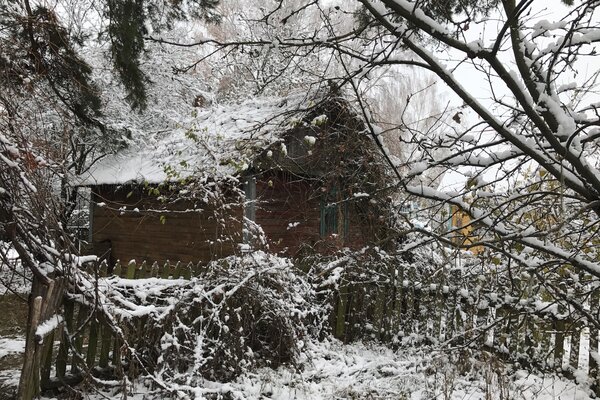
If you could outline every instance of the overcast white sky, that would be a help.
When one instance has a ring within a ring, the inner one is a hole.
[[[464,62],[455,70],[454,75],[461,84],[480,101],[484,104],[489,104],[491,93],[490,86],[481,72],[476,71],[472,64]],[[538,0],[533,2],[530,13],[531,21],[530,26],[541,20],[547,20],[551,22],[555,22],[568,13],[569,7],[565,6],[561,0]],[[499,14],[493,15],[484,23],[472,24],[467,32],[467,41],[482,40],[486,47],[491,47],[503,22]],[[572,82],[582,82],[600,69],[600,57],[587,57],[579,60],[576,68],[580,72],[579,76],[565,75],[561,84]],[[459,59],[460,54],[444,52],[436,54],[439,58],[448,60],[448,67],[463,59]],[[503,47],[508,50],[503,52],[501,56],[510,70],[516,70],[513,57],[507,45]],[[494,84],[495,93],[508,94],[508,90],[501,84]],[[446,87],[447,92],[451,91]]]

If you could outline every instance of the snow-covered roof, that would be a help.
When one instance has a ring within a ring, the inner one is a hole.
[[[115,154],[106,156],[93,165],[88,172],[78,177],[77,184],[81,186],[108,184],[123,184],[137,182],[158,183],[191,176],[209,176],[217,179],[237,174],[246,169],[261,152],[281,140],[284,132],[288,131],[298,123],[310,107],[315,104],[315,97],[310,98],[304,93],[281,98],[270,98],[252,99],[238,104],[218,105],[205,109],[197,109],[197,114],[181,118],[173,123],[172,129],[146,134],[136,142]]]

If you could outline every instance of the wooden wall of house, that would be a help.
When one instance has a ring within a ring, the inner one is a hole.
[[[125,262],[131,260],[163,263],[167,261],[174,262],[206,262],[233,254],[238,250],[238,245],[241,241],[242,223],[242,208],[239,204],[227,210],[220,210],[216,214],[214,208],[200,203],[194,204],[190,201],[180,201],[166,205],[158,201],[155,196],[144,195],[140,188],[123,187],[117,190],[114,186],[105,185],[93,188],[93,198],[92,243],[98,253],[110,247],[110,260]]]
[[[109,250],[109,261],[163,262],[207,262],[237,253],[243,240],[242,233],[243,206],[231,199],[235,204],[228,210],[217,210],[205,204],[193,204],[188,201],[180,201],[166,205],[158,201],[155,196],[146,195],[138,188],[105,185],[93,187],[93,198],[92,243],[95,253],[101,255]],[[255,221],[264,230],[269,247],[269,251],[292,257],[301,255],[304,250],[311,252],[331,253],[344,247],[359,249],[368,242],[368,231],[350,204],[347,209],[347,230],[340,214],[338,234],[321,236],[320,227],[322,191],[318,182],[294,177],[284,173],[263,174],[256,182],[256,204]]]
[[[366,235],[367,231],[354,211],[351,204],[348,208],[348,228],[345,235],[342,218],[339,218],[339,234],[322,237],[320,233],[321,201],[322,192],[319,181],[299,178],[287,173],[262,174],[257,180],[256,185],[257,202],[256,207],[256,223],[261,226],[267,238],[270,251],[293,257],[301,254],[303,250],[331,253],[344,247],[358,249],[367,243]]]

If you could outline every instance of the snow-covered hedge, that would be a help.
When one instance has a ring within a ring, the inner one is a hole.
[[[124,308],[113,310],[120,314],[120,323],[141,367],[153,375],[153,379],[167,387],[176,387],[181,390],[203,385],[204,380],[227,382],[250,368],[296,363],[306,340],[317,332],[319,310],[315,306],[313,288],[288,260],[261,252],[253,252],[240,257],[234,256],[211,263],[204,274],[191,280],[164,280],[164,286],[157,282],[144,286],[144,280],[116,279],[109,283],[114,304],[123,304]],[[123,318],[129,314],[136,318]],[[140,318],[147,319],[140,325]]]

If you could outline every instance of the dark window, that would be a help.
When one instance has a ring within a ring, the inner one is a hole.
[[[320,235],[323,237],[333,234],[347,235],[349,227],[348,214],[348,204],[339,195],[336,187],[333,187],[321,201],[320,208]]]

